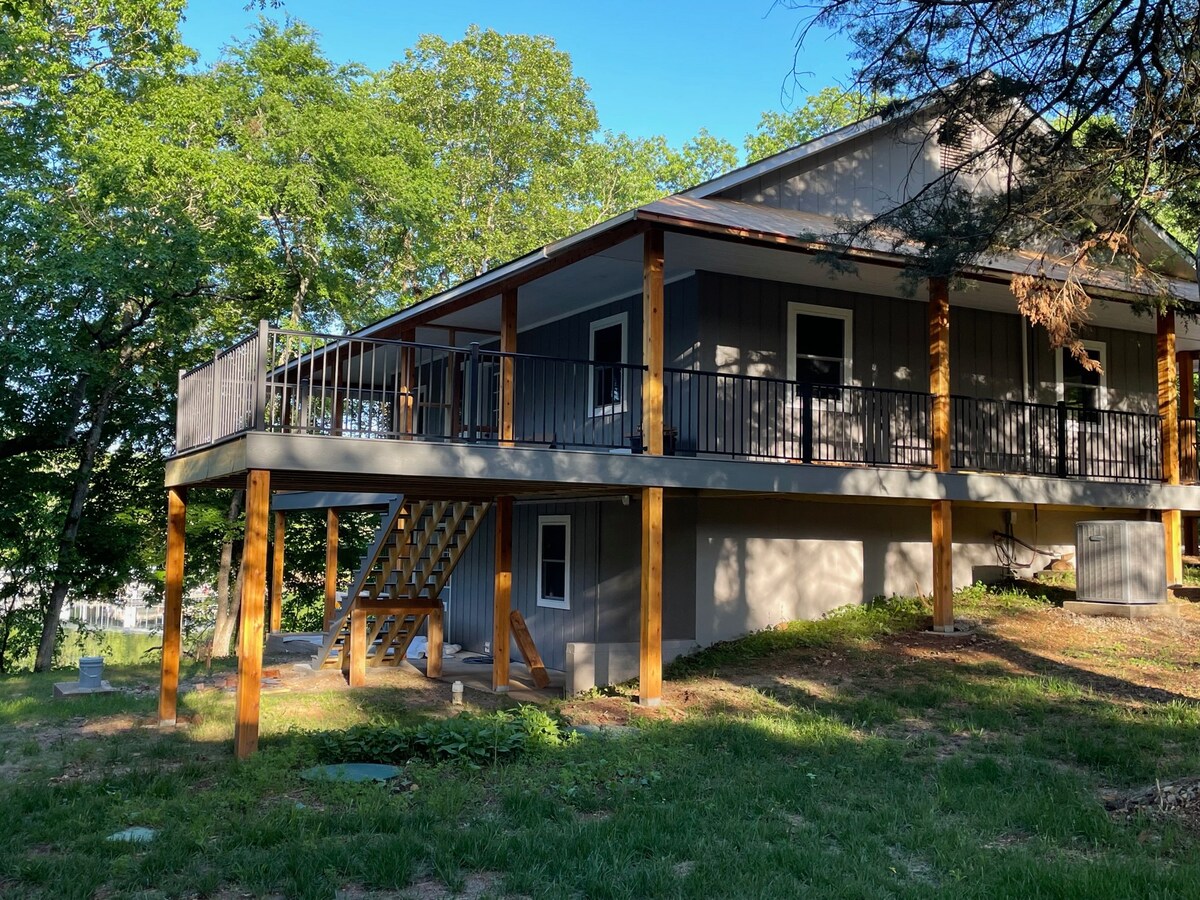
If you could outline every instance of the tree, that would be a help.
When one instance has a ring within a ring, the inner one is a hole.
[[[1077,273],[1092,265],[1123,266],[1145,291],[1156,283],[1150,263],[1136,255],[1142,213],[1168,211],[1174,227],[1193,241],[1200,226],[1200,52],[1197,4],[1175,0],[1089,0],[1068,4],[1042,0],[984,0],[969,5],[953,0],[828,0],[810,6],[797,0],[785,0],[785,5],[809,11],[799,36],[802,44],[818,26],[842,31],[855,45],[856,88],[865,93],[912,98],[938,112],[930,120],[931,138],[952,142],[976,122],[985,124],[991,136],[971,150],[954,170],[884,219],[920,241],[937,272],[954,271],[986,252],[1033,242],[1074,247],[1063,258]],[[1018,288],[1026,315],[1037,308],[1054,323],[1055,341],[1077,350],[1077,317],[1089,298],[1074,273],[1065,284],[1023,279]],[[1015,166],[1010,189],[1000,197],[972,196],[954,186],[962,169],[994,162]],[[1173,302],[1159,289],[1150,305],[1161,309]]]
[[[224,215],[239,215],[248,242],[223,274],[230,296],[260,295],[268,309],[289,310],[293,327],[305,324],[329,331],[360,327],[412,302],[425,291],[418,262],[427,249],[421,245],[435,195],[429,154],[415,128],[397,115],[379,76],[358,65],[336,66],[321,53],[314,31],[295,21],[281,27],[263,19],[247,41],[234,45],[210,72],[196,80],[220,113],[216,128],[220,180],[215,198]]]
[[[745,147],[747,162],[753,162],[802,144],[873,114],[883,105],[883,101],[872,101],[868,95],[856,90],[846,90],[836,87],[825,87],[814,95],[809,95],[801,106],[791,112],[766,111],[762,114],[756,131],[746,136]]]
[[[440,290],[461,279],[473,277],[567,233],[568,213],[560,199],[570,193],[570,179],[575,162],[586,149],[599,124],[584,81],[574,74],[570,60],[549,38],[502,34],[472,26],[461,41],[453,42],[426,34],[386,76],[397,114],[418,129],[436,165],[437,181],[434,191],[438,213],[424,241],[427,287]]]

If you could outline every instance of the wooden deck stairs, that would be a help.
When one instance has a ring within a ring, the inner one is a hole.
[[[429,675],[440,669],[443,603],[439,596],[490,507],[490,502],[409,500],[403,495],[395,496],[382,516],[376,535],[337,611],[314,662],[325,668],[348,669],[352,627],[358,615],[362,621],[367,666],[396,666],[403,660],[414,637],[426,625],[429,637]]]

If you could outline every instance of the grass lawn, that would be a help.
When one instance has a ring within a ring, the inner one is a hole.
[[[584,737],[477,770],[461,763],[411,762],[400,782],[388,786],[306,783],[297,774],[317,759],[312,731],[366,722],[415,723],[448,717],[448,687],[405,672],[369,671],[367,687],[351,693],[332,672],[303,676],[281,667],[282,690],[263,695],[263,751],[247,764],[231,761],[232,697],[217,679],[181,696],[182,726],[171,730],[152,728],[157,670],[148,664],[108,670],[106,678],[127,691],[117,696],[50,703],[53,675],[0,678],[0,896],[45,897],[830,897],[867,898],[1200,897],[1200,818],[1194,805],[1161,811],[1153,804],[1112,812],[1151,789],[1200,777],[1200,610],[1189,606],[1180,620],[1140,622],[1075,618],[1039,599],[969,590],[960,597],[959,614],[984,623],[970,638],[923,635],[920,604],[910,600],[749,636],[680,662],[669,672],[662,711],[642,713],[623,688],[557,704],[554,711],[573,722],[636,725],[620,738]],[[136,824],[160,830],[153,844],[113,844],[104,836]],[[477,711],[495,706],[491,695],[468,694]]]

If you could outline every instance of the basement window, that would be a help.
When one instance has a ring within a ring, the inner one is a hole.
[[[570,516],[560,515],[550,515],[538,517],[538,553],[537,606],[561,609],[570,609]]]

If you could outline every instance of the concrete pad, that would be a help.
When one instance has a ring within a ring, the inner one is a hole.
[[[506,695],[516,702],[536,704],[563,697],[564,672],[547,669],[552,683],[545,689],[537,688],[528,669],[522,662],[510,661],[510,685]],[[449,684],[460,680],[467,689],[489,693],[493,693],[492,686],[492,666],[488,664],[474,664],[465,662],[466,657],[480,655],[465,652],[459,656],[444,658],[440,681],[447,684],[446,699],[449,704],[451,695]],[[424,675],[427,659],[406,659],[400,664]]]
[[[55,683],[53,695],[55,699],[60,699],[77,696],[114,693],[119,691],[106,681],[101,681],[100,685],[95,687],[85,686],[77,682]]]
[[[1079,615],[1112,617],[1130,619],[1165,618],[1179,617],[1179,604],[1165,603],[1140,604],[1079,601],[1064,601],[1063,606],[1064,611]]]

